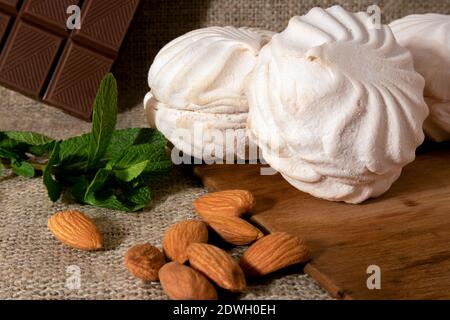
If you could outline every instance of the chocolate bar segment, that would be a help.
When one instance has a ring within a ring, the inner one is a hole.
[[[6,38],[5,36],[10,20],[10,16],[9,16],[6,14],[0,12],[0,54],[1,52],[4,40]]]
[[[34,26],[19,20],[15,25],[3,51],[0,62],[0,82],[19,91],[36,98],[38,98],[45,82],[62,41],[60,37],[46,32]]]
[[[6,11],[11,12],[13,13],[17,11],[18,4],[18,0],[0,0],[0,9],[2,9]]]
[[[83,10],[81,29],[74,31],[73,39],[88,45],[101,49],[111,55],[115,55],[119,50],[131,20],[135,12],[139,2],[138,0],[112,0],[108,1],[86,0]]]
[[[117,57],[122,43],[140,0],[0,0],[0,84],[60,108],[83,119],[90,120],[94,101],[101,79],[109,72]],[[67,21],[74,12],[67,13],[69,6],[78,5],[81,11],[81,29],[67,30]]]
[[[85,48],[69,40],[62,57],[51,81],[47,92],[43,100],[49,103],[60,106],[66,111],[70,113],[83,118],[89,120],[92,108],[92,104],[95,98],[97,89],[103,77],[110,69],[114,61],[113,59],[107,57]]]
[[[32,22],[49,28],[53,28],[56,32],[61,31],[67,32],[67,27],[66,27],[68,16],[67,12],[67,8],[72,5],[78,5],[79,1],[75,0],[27,0],[23,6],[22,17],[26,18]]]

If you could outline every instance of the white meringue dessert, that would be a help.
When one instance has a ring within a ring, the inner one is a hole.
[[[254,67],[261,48],[271,39],[272,32],[257,29],[226,27],[210,27],[190,32],[170,42],[158,53],[149,71],[148,80],[150,91],[145,98],[144,105],[149,123],[158,129],[183,153],[201,159],[223,159],[236,156],[241,159],[248,158],[248,139],[246,131],[246,123],[248,111],[248,103],[245,93],[247,79]]]
[[[390,24],[396,38],[400,44],[410,50],[413,56],[415,69],[425,78],[425,99],[429,106],[430,110],[430,115],[425,122],[424,127],[425,133],[431,138],[436,141],[441,141],[450,140],[450,15],[436,14],[422,14],[420,15],[411,15],[395,21]]]
[[[398,45],[389,27],[384,25],[377,30],[366,13],[349,13],[338,5],[328,9],[314,8],[306,15],[293,17],[284,31],[277,35],[262,49],[256,66],[250,78],[247,92],[250,108],[248,122],[249,134],[258,144],[266,161],[296,188],[319,198],[350,203],[359,203],[369,198],[379,196],[388,190],[394,181],[398,179],[404,166],[415,159],[415,150],[424,140],[422,125],[429,112],[423,98],[424,78],[414,70],[411,54],[405,49]]]

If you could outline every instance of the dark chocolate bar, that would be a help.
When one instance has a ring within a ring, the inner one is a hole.
[[[0,13],[0,48],[6,36],[7,29],[11,19],[10,16],[1,12]]]
[[[131,22],[140,0],[0,0],[0,84],[29,96],[60,108],[83,119],[90,120],[93,102],[101,79],[109,72],[119,53],[120,48]],[[80,29],[69,30],[67,22],[71,14],[67,12],[68,6],[77,5],[81,11]]]
[[[2,9],[6,11],[11,13],[15,13],[16,12],[19,0],[0,0],[0,9]]]

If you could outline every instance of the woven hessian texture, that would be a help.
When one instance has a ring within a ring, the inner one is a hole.
[[[177,167],[171,175],[151,187],[154,193],[154,200],[144,211],[137,214],[129,214],[86,206],[82,207],[65,198],[53,205],[48,199],[41,178],[29,179],[15,177],[10,174],[0,180],[0,299],[165,299],[159,283],[144,283],[132,277],[124,268],[122,261],[125,251],[135,243],[149,242],[160,247],[162,235],[169,225],[181,220],[195,217],[191,201],[207,191],[189,173]],[[291,16],[304,13],[315,5],[327,6],[338,3],[350,10],[364,10],[375,1],[276,1],[272,0],[192,1],[171,0],[167,1],[144,1],[125,43],[122,54],[114,69],[120,85],[120,105],[119,128],[146,126],[141,103],[143,96],[147,90],[146,75],[155,53],[166,43],[175,37],[196,28],[215,25],[228,25],[260,27],[276,31],[283,30]],[[11,91],[0,88],[0,130],[30,130],[40,132],[55,138],[66,138],[89,130],[90,125]],[[96,220],[105,238],[105,251],[91,253],[71,249],[54,240],[46,226],[48,217],[55,212],[64,209],[80,209]],[[277,274],[260,282],[250,284],[248,292],[240,296],[225,296],[226,298],[257,299],[329,299],[326,292],[297,267],[284,274]],[[414,1],[392,1],[377,1],[382,10],[384,23],[408,14],[431,12],[450,13],[450,0]],[[72,291],[66,287],[66,281],[70,275],[66,270],[73,264],[81,269],[81,288]],[[242,249],[231,252],[237,257]]]

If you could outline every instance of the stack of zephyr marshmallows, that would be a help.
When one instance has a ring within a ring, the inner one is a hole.
[[[222,159],[263,159],[297,189],[323,199],[357,204],[386,192],[399,177],[403,167],[414,160],[416,148],[423,143],[425,135],[436,141],[450,140],[450,16],[437,14],[414,15],[403,18],[388,25],[375,25],[372,17],[365,12],[351,13],[339,6],[334,6],[327,9],[314,8],[305,15],[293,17],[284,31],[277,33],[252,28],[214,27],[192,31],[170,42],[157,55],[150,69],[148,79],[150,91],[145,97],[144,104],[149,124],[158,129],[184,154],[208,161]]]

